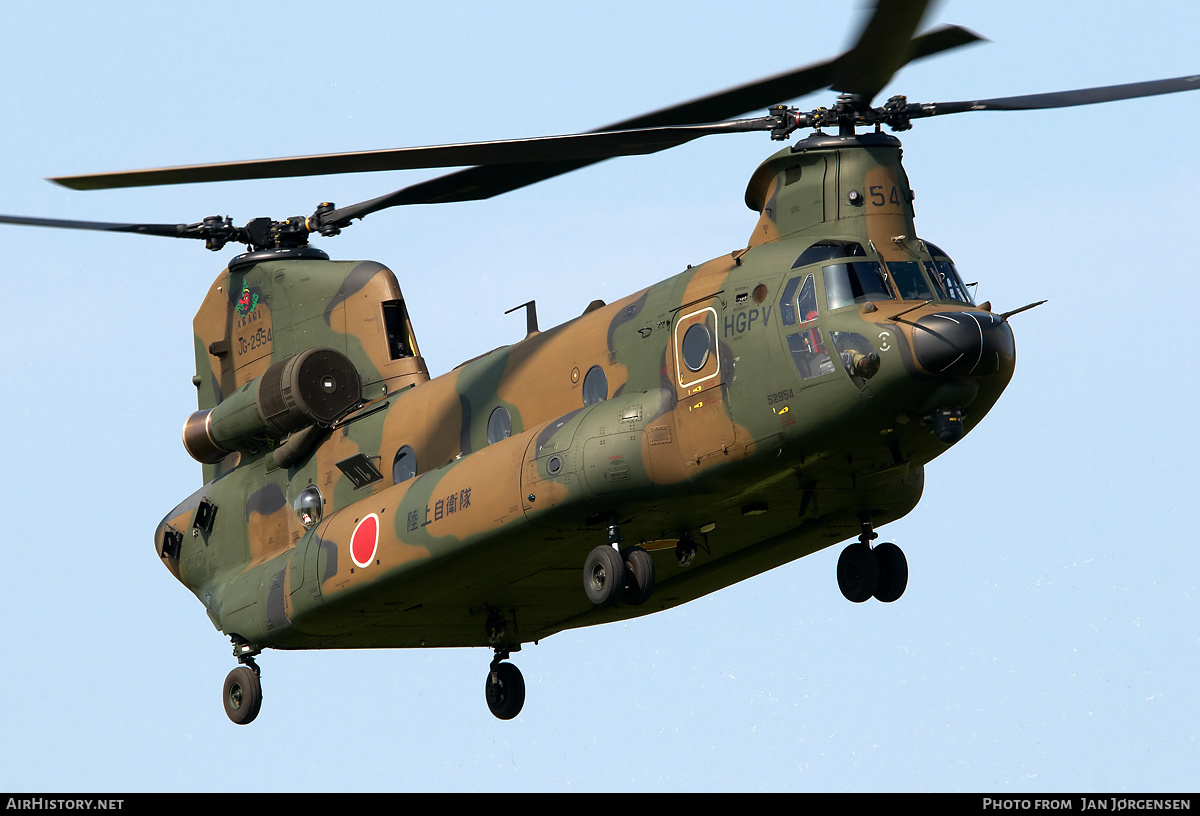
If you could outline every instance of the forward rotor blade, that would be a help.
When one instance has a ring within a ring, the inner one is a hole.
[[[455,144],[196,165],[92,175],[63,177],[52,179],[63,186],[80,190],[166,185],[201,182],[258,179],[443,167],[585,160],[596,161],[612,157],[654,153],[712,133],[770,130],[773,123],[765,118],[699,125],[667,126],[519,139]]]
[[[618,151],[603,151],[579,138],[580,150],[574,155],[564,146],[561,153],[539,150],[537,139],[334,154],[59,177],[50,180],[80,190],[337,173],[475,164],[482,167],[528,162],[522,170],[507,168],[497,173],[473,173],[473,167],[444,178],[460,177],[460,182],[439,182],[433,187],[447,190],[433,198],[416,197],[402,203],[425,203],[486,198],[615,156],[655,152],[707,134],[700,133],[679,139],[650,137],[648,149],[636,149],[633,143]],[[834,71],[852,51],[832,60],[748,83],[728,90],[592,130],[589,134],[718,122],[829,87],[834,80]],[[980,37],[964,29],[950,25],[912,40],[909,61],[978,41]],[[892,19],[894,5],[909,6],[913,0],[882,0],[874,13]],[[863,32],[879,27],[873,15]],[[427,161],[417,159],[418,151],[429,151]],[[464,173],[492,178],[462,178]],[[865,53],[854,62],[870,59]],[[927,0],[918,3],[923,11]],[[477,159],[470,155],[478,148]],[[526,152],[518,146],[525,142]],[[479,148],[490,143],[496,147]]]
[[[348,224],[351,220],[392,206],[484,199],[578,169],[613,156],[652,153],[713,133],[762,128],[721,121],[790,100],[837,84],[873,96],[903,64],[981,40],[976,34],[955,26],[947,26],[909,40],[931,0],[879,0],[854,48],[832,60],[773,76],[573,136],[304,157],[64,177],[51,180],[78,190],[209,181],[470,164],[477,165],[413,185],[389,194],[325,213],[322,222],[332,228]],[[110,225],[97,222],[56,222],[49,219],[9,219],[12,223],[199,237],[165,225]]]
[[[136,233],[166,237],[176,237],[199,238],[203,236],[189,234],[189,228],[195,225],[179,224],[140,224],[69,220],[0,215],[0,223],[68,229]]]
[[[594,164],[600,159],[471,167],[412,185],[381,197],[334,210],[328,217],[341,224],[393,206],[455,202],[486,199]],[[833,71],[839,59],[769,77],[715,94],[612,124],[593,132],[709,122],[725,119],[768,107],[827,87],[833,82]],[[980,36],[960,27],[946,26],[915,38],[909,62],[980,41]]]
[[[863,105],[869,105],[870,101],[912,57],[913,38],[931,0],[879,0],[875,10],[852,49],[837,60],[831,85],[834,90],[862,97]]]
[[[684,124],[696,124],[734,118],[831,87],[842,63],[855,52],[851,51],[825,62],[768,77],[694,100],[618,122],[591,132]],[[981,37],[959,26],[945,26],[911,40],[912,48],[908,62],[980,41]]]
[[[1003,110],[1012,111],[1059,108],[1103,103],[1200,89],[1200,74],[1175,78],[1047,93],[925,105],[920,106],[928,116],[983,110]]]

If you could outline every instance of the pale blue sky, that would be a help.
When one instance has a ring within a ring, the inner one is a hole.
[[[207,254],[198,242],[20,228],[0,230],[9,301],[0,335],[8,354],[0,440],[7,462],[0,480],[0,613],[7,666],[0,674],[0,790],[771,790],[1194,791],[1199,752],[1196,507],[1195,333],[1190,306],[1197,266],[1194,221],[1200,190],[1200,93],[1054,112],[982,113],[921,122],[903,137],[921,235],[944,247],[999,311],[1048,297],[1050,303],[1013,319],[1019,357],[1015,379],[985,423],[929,467],[922,505],[881,532],[905,548],[912,572],[907,594],[894,605],[846,603],[835,585],[838,546],[666,614],[554,636],[517,654],[529,697],[516,721],[495,721],[482,701],[488,650],[265,653],[263,714],[247,729],[228,723],[218,690],[234,659],[196,600],[159,564],[150,535],[162,514],[200,485],[200,469],[181,448],[178,429],[194,407],[191,319],[205,289],[234,251]],[[137,167],[580,131],[830,56],[849,44],[858,4],[826,2],[458,4],[436,10],[396,3],[331,6],[1,3],[0,212],[50,217],[168,222],[306,214],[324,199],[347,205],[423,178],[391,174],[89,193],[59,190],[42,176]],[[570,319],[595,297],[611,300],[744,244],[756,219],[741,203],[746,179],[775,146],[759,135],[707,139],[659,156],[616,160],[490,201],[381,212],[321,246],[336,257],[377,259],[396,270],[433,373],[524,335],[524,318],[502,311],[536,296],[543,326]],[[957,2],[942,4],[928,22],[963,24],[993,41],[909,68],[884,93],[947,102],[1200,73],[1200,6],[1178,2]]]

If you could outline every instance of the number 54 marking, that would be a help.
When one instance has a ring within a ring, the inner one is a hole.
[[[897,187],[893,184],[890,188],[890,192],[885,199],[883,184],[869,187],[869,193],[872,205],[877,206],[883,206],[889,203],[896,206],[900,206],[901,202]]]

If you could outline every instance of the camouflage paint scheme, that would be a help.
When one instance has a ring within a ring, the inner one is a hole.
[[[939,285],[935,258],[914,233],[912,198],[894,137],[870,133],[854,137],[815,136],[766,160],[750,181],[746,203],[761,214],[746,248],[685,271],[617,302],[593,306],[578,318],[477,358],[430,380],[392,272],[374,262],[335,262],[284,251],[244,255],[218,277],[195,318],[198,407],[210,409],[280,360],[314,346],[334,348],[352,360],[362,379],[362,407],[329,428],[312,430],[294,460],[281,467],[273,438],[204,466],[206,484],[162,520],[154,538],[164,565],[201,600],[216,628],[263,649],[488,646],[488,615],[503,615],[506,643],[514,647],[567,629],[637,616],[675,606],[854,536],[865,518],[878,526],[907,514],[922,496],[923,465],[947,449],[923,419],[942,406],[959,407],[966,431],[982,419],[1010,380],[1015,359],[1011,333],[1004,319]],[[868,262],[915,263],[929,297],[877,297],[830,310],[822,262],[795,266],[806,249],[831,239],[860,245]],[[627,545],[641,543],[654,557],[658,587],[645,605],[594,608],[582,589],[581,567],[615,521]],[[966,373],[959,362],[926,371],[913,344],[922,318],[962,314],[990,325],[992,362]],[[324,515],[313,527],[302,524],[292,503],[310,485],[321,490]],[[337,465],[363,453],[383,478],[358,487]],[[373,513],[379,522],[377,547],[350,552],[355,527]],[[391,466],[403,445],[416,456],[417,476],[394,484]],[[488,444],[488,417],[501,406],[510,415],[511,435]],[[593,367],[605,375],[604,400],[584,405],[584,383]],[[677,567],[673,547],[685,535],[701,548],[691,567]],[[707,327],[707,354],[684,353],[684,339],[695,324]],[[796,314],[809,274],[819,315]],[[202,501],[217,507],[210,529],[196,523]],[[859,345],[838,352],[833,334]],[[877,371],[863,363],[863,350],[878,356]]]

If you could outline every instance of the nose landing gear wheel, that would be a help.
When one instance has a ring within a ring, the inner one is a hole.
[[[522,674],[514,664],[499,661],[493,665],[488,675],[485,690],[487,704],[492,714],[501,720],[508,720],[516,717],[522,709],[525,697],[525,686]]]
[[[593,549],[585,562],[583,573],[584,589],[590,601],[597,606],[609,606],[622,594],[625,584],[625,565],[621,555],[610,545],[600,545]]]
[[[254,670],[246,666],[239,666],[228,674],[224,684],[223,694],[225,711],[230,720],[236,724],[247,725],[255,719],[261,707],[262,697],[260,678]]]

